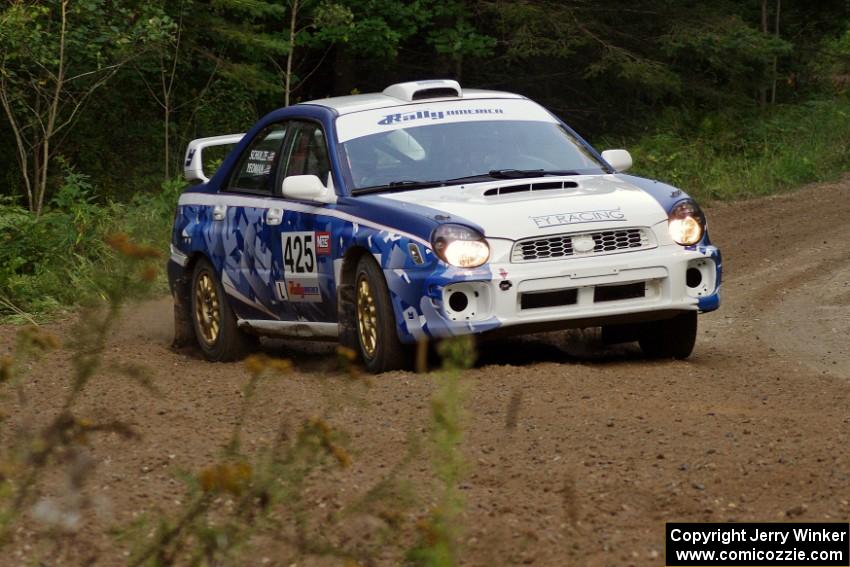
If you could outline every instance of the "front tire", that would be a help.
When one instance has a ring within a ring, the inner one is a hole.
[[[223,362],[239,360],[249,352],[250,338],[238,329],[236,316],[227,301],[220,283],[211,264],[204,258],[196,263],[193,273],[191,289],[191,316],[197,342],[205,358],[213,362]]]
[[[387,284],[383,274],[375,260],[365,254],[358,262],[354,280],[355,327],[358,339],[357,343],[363,363],[369,372],[378,373],[405,368],[410,361],[409,350],[399,339],[396,327],[395,317]]]
[[[646,356],[650,358],[663,358],[686,359],[692,352],[695,344],[697,333],[697,311],[687,311],[668,319],[643,324],[639,337],[639,345]]]

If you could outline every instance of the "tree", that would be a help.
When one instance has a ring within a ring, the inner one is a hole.
[[[341,3],[311,0],[289,0],[284,4],[267,0],[218,0],[211,19],[213,23],[210,30],[216,34],[215,40],[226,47],[218,54],[222,59],[222,72],[224,76],[247,85],[257,91],[282,96],[285,107],[290,104],[293,95],[323,62],[330,47],[336,42],[348,42],[355,25],[351,9]],[[323,54],[314,61],[306,52],[312,50]],[[296,52],[301,47],[305,48],[305,56],[299,61]]]
[[[0,14],[0,102],[12,129],[28,205],[31,211],[40,215],[47,190],[51,162],[61,148],[62,141],[94,93],[101,88],[130,60],[145,46],[152,45],[168,34],[172,23],[166,16],[146,8],[136,9],[103,0],[51,0],[44,2],[13,0]]]
[[[198,48],[186,23],[186,17],[199,8],[192,0],[180,0],[174,8],[171,15],[174,22],[173,31],[161,47],[148,57],[137,60],[135,66],[146,89],[162,112],[163,133],[164,181],[170,181],[172,160],[171,141],[172,137],[171,128],[174,114],[186,107],[200,103],[205,96],[216,75],[218,64],[215,58],[212,70],[208,74],[205,83],[195,92],[180,98],[188,89],[179,87],[182,82],[193,84],[185,78],[190,73],[192,55],[189,51]],[[187,72],[184,74],[177,73],[181,69]]]

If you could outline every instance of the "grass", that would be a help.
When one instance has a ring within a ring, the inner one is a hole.
[[[101,275],[116,272],[120,263],[119,254],[106,243],[105,236],[117,232],[127,233],[134,242],[154,246],[166,253],[174,207],[182,185],[176,182],[164,184],[159,192],[138,195],[126,203],[111,201],[99,202],[94,199],[95,190],[85,175],[70,170],[66,172],[63,184],[44,213],[38,218],[9,199],[0,199],[0,320],[31,323],[103,294],[96,282]],[[160,275],[153,292],[164,291],[164,276]]]
[[[850,167],[850,99],[834,98],[778,107],[753,114],[723,114],[695,119],[682,111],[670,112],[653,131],[634,140],[603,140],[601,147],[626,146],[633,153],[635,164],[633,172],[638,175],[668,182],[703,200],[728,200],[769,195],[807,183],[836,179]]]

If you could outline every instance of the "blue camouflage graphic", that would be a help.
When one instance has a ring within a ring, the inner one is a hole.
[[[219,273],[226,293],[234,299],[233,308],[239,318],[292,321],[333,322],[337,320],[337,276],[346,251],[356,246],[368,250],[383,269],[391,295],[401,340],[410,343],[424,337],[440,337],[488,331],[500,325],[495,316],[483,321],[450,321],[442,315],[443,289],[447,285],[461,281],[489,282],[493,275],[487,266],[474,269],[453,268],[438,260],[429,247],[419,240],[403,236],[396,232],[328,216],[286,210],[286,201],[279,201],[278,205],[285,209],[282,225],[271,226],[264,222],[267,206],[227,206],[222,221],[212,220],[214,205],[182,205],[178,208],[174,229],[174,241],[187,257],[199,252],[207,257]],[[321,302],[289,302],[280,297],[275,282],[284,282],[282,236],[286,232],[330,233],[330,254],[317,256],[316,274],[321,294]],[[418,265],[410,254],[410,245],[417,246],[423,263]]]

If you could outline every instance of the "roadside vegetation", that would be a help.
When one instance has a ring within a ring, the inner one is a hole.
[[[600,2],[486,2],[477,0],[360,2],[355,0],[178,2],[11,0],[0,8],[0,247],[0,321],[35,322],[73,308],[97,292],[95,275],[116,269],[115,253],[103,244],[103,236],[117,230],[166,252],[173,207],[180,188],[181,153],[192,138],[243,131],[269,110],[301,100],[381,90],[392,82],[423,78],[454,77],[465,86],[522,92],[553,110],[599,148],[626,147],[635,155],[634,173],[670,182],[706,201],[764,195],[812,181],[836,178],[848,169],[850,138],[850,10],[846,2],[788,3],[772,0],[680,4],[655,0]]]
[[[666,119],[654,132],[637,138],[626,138],[615,142],[605,140],[609,144],[625,146],[631,151],[635,162],[633,173],[667,182],[681,188],[702,201],[739,199],[767,195],[811,182],[835,180],[850,168],[850,101],[842,97],[831,99],[816,99],[797,104],[778,106],[765,113],[747,116],[720,114],[704,117],[694,124],[684,115],[676,115]]]
[[[176,198],[184,185],[179,182],[164,183],[160,191],[135,195],[127,202],[98,200],[96,190],[86,175],[68,168],[61,185],[40,216],[35,216],[8,197],[0,201],[0,317],[10,322],[34,323],[49,315],[56,315],[96,298],[102,298],[104,293],[98,282],[105,276],[122,269],[120,255],[106,243],[106,236],[120,231],[127,234],[136,242],[155,247],[165,261]],[[167,287],[161,273],[151,293],[162,293]]]

